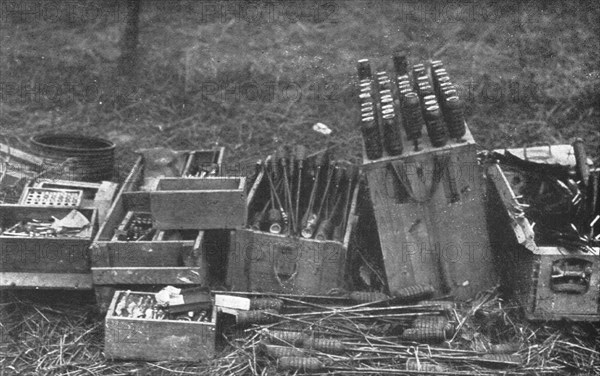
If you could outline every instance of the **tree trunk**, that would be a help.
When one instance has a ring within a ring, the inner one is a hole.
[[[118,73],[122,76],[131,76],[136,70],[138,64],[137,51],[139,28],[139,17],[141,0],[127,0],[127,7],[126,26],[120,42],[121,46],[121,55],[118,62]]]

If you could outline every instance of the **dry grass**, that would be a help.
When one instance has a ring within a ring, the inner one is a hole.
[[[299,142],[317,150],[332,140],[340,145],[339,156],[354,157],[360,153],[360,134],[355,128],[356,117],[354,76],[356,59],[367,57],[390,68],[389,56],[396,51],[408,52],[412,61],[436,57],[444,60],[452,77],[462,86],[461,96],[467,99],[467,120],[476,138],[484,148],[566,142],[577,136],[584,138],[589,151],[599,154],[600,56],[600,7],[595,1],[557,2],[477,2],[475,6],[450,1],[443,6],[432,2],[352,1],[331,2],[336,8],[323,8],[323,2],[305,4],[298,18],[298,8],[277,6],[273,13],[255,18],[215,15],[202,1],[145,2],[141,23],[141,62],[137,77],[126,81],[115,77],[118,40],[123,27],[124,9],[115,1],[103,2],[105,8],[97,8],[97,0],[68,3],[51,0],[43,2],[46,10],[55,5],[58,12],[34,17],[8,11],[9,2],[0,3],[0,77],[1,81],[0,132],[25,139],[33,133],[59,130],[107,137],[117,142],[122,177],[130,169],[135,148],[162,145],[178,148],[205,148],[217,144],[227,146],[226,161],[248,166],[274,149],[273,142]],[[5,295],[2,301],[2,356],[0,364],[5,375],[103,375],[188,374],[205,370],[205,366],[135,363],[107,364],[101,355],[102,319],[94,314],[91,297],[67,295],[60,303]],[[566,363],[576,372],[591,374],[598,371],[598,339],[572,334],[580,326],[533,326],[518,320],[504,335],[526,340],[532,361]],[[310,131],[310,126],[319,120],[335,130],[330,141]],[[260,98],[242,90],[259,87]],[[87,304],[68,304],[71,298]]]

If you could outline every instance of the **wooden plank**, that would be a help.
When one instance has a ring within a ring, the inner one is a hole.
[[[251,305],[251,301],[249,298],[230,295],[216,294],[215,297],[215,305],[221,308],[226,308],[242,310],[250,310]]]
[[[203,267],[93,267],[92,272],[94,284],[99,285],[118,285],[125,284],[140,285],[144,284],[157,285],[192,285],[190,284],[206,286],[208,282],[208,277]]]
[[[20,288],[69,289],[92,289],[92,277],[91,273],[51,273],[29,272],[0,272],[0,287]]]
[[[151,209],[155,223],[155,227],[162,230],[177,229],[236,229],[244,226],[246,222],[247,212],[245,204],[246,199],[244,190],[222,190],[220,191],[178,191],[152,192],[150,197],[151,201]]]
[[[36,165],[40,168],[44,163],[44,159],[42,158],[15,148],[11,147],[8,145],[0,143],[0,153],[8,155],[17,159],[22,163],[26,163],[32,165]]]

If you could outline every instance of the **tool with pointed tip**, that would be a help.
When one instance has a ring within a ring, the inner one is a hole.
[[[325,209],[325,201],[329,195],[329,191],[334,174],[335,169],[335,165],[336,165],[334,161],[330,161],[328,168],[326,180],[324,190],[321,195],[321,199],[318,207],[317,216],[316,214],[317,221],[321,220],[324,207]]]
[[[296,206],[294,211],[296,230],[298,232],[301,230],[299,220],[301,188],[302,186],[302,178],[304,166],[304,163],[306,159],[306,148],[302,145],[296,145],[294,149],[295,160],[296,159],[298,163],[298,173],[296,195]]]
[[[342,202],[343,204],[341,212],[341,217],[337,226],[335,226],[332,237],[334,241],[335,240],[342,242],[346,229],[351,202],[354,183],[358,176],[358,166],[350,164],[346,170],[346,179],[347,183],[346,188],[344,192],[344,198]]]
[[[334,186],[332,194],[327,195],[327,200],[331,200],[333,204],[332,208],[330,202],[325,203],[326,208],[325,217],[318,226],[315,239],[320,240],[326,240],[331,239],[334,231],[334,218],[339,210],[338,209],[341,203],[343,202],[340,191],[341,183],[345,176],[345,168],[336,163],[333,174],[333,184]]]
[[[327,164],[329,160],[329,156],[327,151],[317,155],[315,162],[316,169],[315,176],[309,199],[309,202],[302,220],[302,224],[303,224],[301,233],[302,237],[307,238],[311,238],[313,234],[317,224],[317,215],[313,213],[314,207],[314,202],[316,198],[316,195],[323,166]]]
[[[289,181],[288,172],[288,164],[289,150],[286,146],[279,149],[278,154],[281,162],[283,175],[284,200],[287,206],[287,212],[289,216],[289,225],[287,229],[289,235],[291,233],[294,227],[294,218],[293,211],[292,198]]]
[[[273,200],[273,205],[274,207],[276,202],[279,207],[280,217],[279,217],[272,212],[273,208],[269,213],[269,219],[270,221],[275,218],[280,218],[283,222],[284,226],[287,225],[287,214],[285,211],[278,194],[274,182],[273,183],[274,178],[277,179],[277,168],[276,164],[272,161],[276,158],[269,156],[266,161],[267,166],[271,168],[265,167],[267,178],[270,186],[271,194],[271,200]],[[274,177],[271,176],[273,173]]]
[[[262,225],[265,220],[265,215],[266,215],[268,211],[270,206],[274,206],[273,198],[272,193],[270,199],[268,199],[263,208],[263,209],[254,216],[251,226],[252,229],[256,230],[260,230],[262,227]],[[279,181],[276,186],[276,190],[280,187],[281,183],[281,181]],[[267,173],[265,170],[265,174]]]

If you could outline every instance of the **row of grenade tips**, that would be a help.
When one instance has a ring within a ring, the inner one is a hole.
[[[170,314],[167,308],[158,304],[153,294],[131,294],[131,291],[127,290],[119,296],[112,315],[118,317],[145,319],[162,320],[173,320],[188,321],[207,322],[211,320],[211,312],[207,310],[189,311],[176,314]]]
[[[426,65],[422,63],[415,64],[409,73],[406,56],[393,56],[393,62],[396,75],[394,80],[390,79],[387,72],[381,70],[372,75],[369,59],[358,60],[359,98],[361,117],[360,126],[364,141],[367,157],[372,160],[382,158],[384,149],[391,156],[403,154],[402,137],[400,127],[404,128],[406,139],[412,141],[415,151],[419,151],[419,140],[422,136],[422,129],[425,127],[433,147],[444,147],[451,137],[459,143],[466,133],[463,106],[456,89],[441,61],[431,61]]]
[[[286,233],[290,236],[300,236],[307,239],[330,240],[342,241],[346,228],[353,191],[358,181],[358,167],[346,162],[334,161],[329,152],[317,154],[314,158],[307,158],[306,148],[300,145],[283,146],[273,155],[268,157],[264,162],[259,161],[256,168],[263,173],[263,178],[268,186],[268,199],[252,215],[251,227],[256,230],[267,230],[271,233],[278,234]]]

